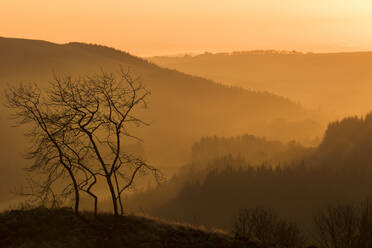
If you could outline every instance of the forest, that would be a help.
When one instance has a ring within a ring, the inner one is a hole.
[[[288,220],[296,222],[308,239],[312,239],[317,230],[314,219],[323,209],[336,204],[358,204],[362,201],[371,198],[371,182],[372,170],[369,162],[372,158],[369,149],[372,138],[372,114],[368,114],[364,117],[351,117],[330,123],[320,144],[313,148],[305,148],[298,144],[289,143],[271,142],[249,135],[231,138],[205,137],[193,145],[194,160],[166,184],[159,188],[133,196],[133,207],[146,209],[152,214],[164,218],[201,225],[202,224],[229,230],[233,230],[234,224],[233,219],[238,213],[240,209],[253,209],[257,207],[264,207],[275,210],[278,215]]]

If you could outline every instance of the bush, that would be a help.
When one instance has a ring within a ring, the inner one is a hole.
[[[372,205],[369,199],[357,204],[341,204],[330,206],[317,214],[314,219],[315,225],[315,235],[320,247],[329,248],[345,247],[346,248],[368,248],[372,247]]]
[[[252,239],[259,239],[263,243],[267,245],[270,244],[275,244],[290,248],[302,247],[304,243],[304,238],[296,224],[279,218],[277,214],[270,209],[259,207],[251,209],[242,209],[237,216],[234,222],[233,233],[236,238],[251,240]]]

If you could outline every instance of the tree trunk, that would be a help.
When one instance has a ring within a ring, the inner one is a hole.
[[[73,182],[74,189],[75,193],[75,202],[74,211],[77,216],[79,213],[79,208],[80,198],[78,185],[74,175],[73,176],[73,172],[69,169],[68,170],[69,174]]]
[[[97,197],[94,197],[94,214],[96,218],[97,216],[98,208]]]
[[[118,195],[118,199],[120,207],[120,213],[123,217],[124,213],[124,207],[122,203],[121,195],[119,193]]]
[[[119,215],[118,210],[118,206],[117,202],[116,195],[113,184],[112,183],[111,178],[110,176],[106,176],[107,181],[111,195],[113,204],[114,215],[117,216]]]

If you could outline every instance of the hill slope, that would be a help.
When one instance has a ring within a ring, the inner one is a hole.
[[[339,53],[319,54],[311,54],[271,51],[252,51],[250,52],[242,52],[211,54],[205,54],[193,57],[189,56],[181,57],[156,57],[148,59],[161,66],[204,77],[231,85],[240,86],[248,89],[265,90],[293,99],[307,106],[316,108],[320,107],[332,115],[331,118],[354,114],[361,114],[371,110],[372,104],[370,95],[371,89],[372,73],[370,66],[372,59],[372,52]]]
[[[233,247],[260,248],[259,244],[251,242],[251,243],[234,240],[230,235],[220,232],[210,232],[190,226],[179,224],[172,224],[159,220],[155,220],[143,217],[131,216],[120,217],[116,229],[113,229],[114,219],[112,215],[100,215],[98,220],[94,220],[91,216],[84,214],[89,222],[85,222],[73,215],[72,211],[68,209],[57,209],[51,210],[42,208],[23,211],[19,210],[7,212],[0,214],[0,247],[21,247],[25,248],[40,247],[64,247],[79,248],[110,247],[114,248],[119,247],[135,248],[140,247],[159,247],[163,248],[170,247]]]
[[[149,108],[144,119],[152,124],[148,127],[138,130],[138,135],[145,140],[144,148],[147,157],[152,163],[164,165],[175,168],[175,164],[183,163],[191,157],[191,144],[202,136],[221,135],[232,136],[247,132],[263,136],[269,135],[279,139],[288,139],[310,137],[321,133],[321,126],[311,124],[309,129],[304,131],[292,128],[288,128],[309,119],[314,119],[314,115],[297,104],[285,98],[273,94],[250,91],[239,88],[224,86],[209,80],[184,74],[176,71],[162,68],[127,53],[103,46],[74,43],[60,45],[44,41],[19,39],[0,38],[0,90],[4,86],[22,81],[33,81],[42,86],[46,85],[47,81],[53,78],[53,71],[58,75],[70,73],[74,76],[84,75],[99,72],[103,69],[107,72],[119,71],[119,65],[130,68],[134,75],[140,75],[145,85],[153,93],[149,99]],[[10,124],[5,122],[7,116],[2,108],[1,112],[0,147],[5,147],[0,152],[0,169],[5,176],[7,168],[14,168],[20,163],[19,156],[15,157],[14,152],[22,152],[25,142],[21,131],[11,129]],[[278,119],[285,125],[275,125]],[[9,188],[9,184],[4,184],[0,188]]]
[[[288,165],[281,163],[279,167],[276,162],[253,167],[248,159],[244,162],[244,156],[236,157],[228,156],[199,165],[195,168],[208,168],[202,174],[194,169],[194,164],[184,168],[184,172],[189,168],[192,173],[185,173],[168,181],[168,183],[155,190],[136,195],[137,199],[133,197],[137,208],[146,209],[153,215],[163,218],[175,219],[189,223],[200,223],[226,229],[231,228],[231,220],[238,210],[245,207],[250,208],[261,206],[269,207],[276,210],[280,215],[296,221],[306,228],[312,227],[314,214],[329,204],[356,202],[372,197],[371,189],[372,185],[372,155],[370,151],[372,144],[372,113],[361,118],[351,117],[330,123],[321,144],[317,148],[309,149],[303,158]],[[200,148],[214,153],[212,149],[208,148],[226,142],[225,147],[219,147],[218,153],[233,148],[239,151],[238,141],[234,143],[226,139],[218,141],[216,138]],[[244,149],[246,146],[242,141],[239,146]],[[254,150],[247,148],[246,154]],[[172,193],[172,197],[164,198]]]
[[[198,139],[201,135],[231,135],[249,132],[254,134],[258,132],[261,134],[265,133],[265,125],[278,118],[290,121],[302,120],[313,117],[310,113],[294,102],[276,95],[245,90],[240,88],[228,87],[217,84],[212,81],[161,68],[146,61],[128,54],[108,47],[78,43],[72,43],[60,45],[43,41],[16,39],[0,38],[0,49],[1,53],[0,62],[0,85],[4,85],[5,82],[32,81],[44,83],[53,77],[53,71],[59,74],[71,73],[76,76],[98,72],[102,69],[106,71],[118,71],[120,64],[124,67],[129,67],[134,74],[140,75],[147,88],[151,90],[150,108],[148,120],[153,123],[147,132],[153,135],[159,135],[163,142],[175,137],[178,143],[184,139],[191,141]]]

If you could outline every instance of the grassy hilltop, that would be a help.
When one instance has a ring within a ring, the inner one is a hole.
[[[87,247],[91,248],[100,247],[124,247],[128,248],[141,247],[150,247],[154,248],[161,247],[175,247],[179,248],[188,247],[229,247],[234,248],[247,247],[258,248],[263,247],[256,241],[245,241],[237,240],[228,234],[221,231],[208,231],[204,229],[177,223],[170,223],[162,220],[132,215],[119,217],[116,222],[113,215],[109,214],[100,214],[96,220],[90,213],[83,213],[84,220],[80,217],[76,217],[70,209],[66,208],[56,209],[36,208],[28,210],[16,210],[4,212],[0,214],[0,247],[20,247],[24,248],[39,247],[37,248],[50,247],[57,248],[61,247],[82,248]]]

